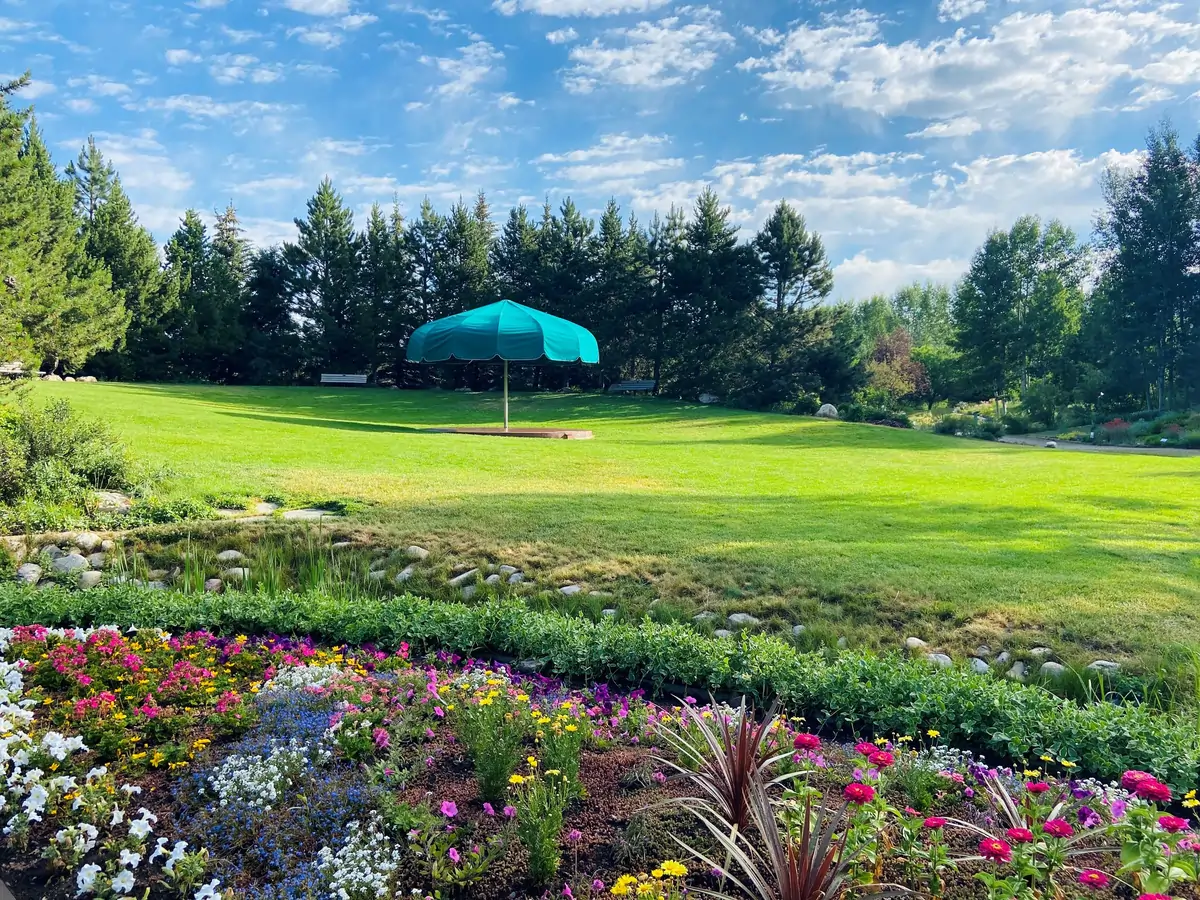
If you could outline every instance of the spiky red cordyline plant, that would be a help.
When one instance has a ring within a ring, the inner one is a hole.
[[[664,728],[657,733],[658,739],[676,755],[681,762],[657,756],[657,761],[674,770],[679,778],[689,781],[704,794],[699,797],[683,798],[673,802],[690,808],[714,811],[730,824],[732,833],[745,830],[750,821],[750,790],[756,780],[771,785],[792,778],[795,774],[787,774],[774,779],[768,777],[770,768],[795,752],[789,747],[783,752],[772,755],[767,740],[778,718],[777,705],[772,705],[761,722],[757,721],[743,696],[734,724],[717,711],[707,720],[696,707],[680,702],[680,731]],[[689,727],[695,727],[704,741],[704,749],[699,751],[689,740],[686,733]]]
[[[837,900],[854,886],[848,883],[853,857],[846,854],[847,808],[843,806],[832,812],[821,803],[814,807],[811,797],[806,799],[802,824],[795,835],[780,827],[764,779],[755,777],[748,790],[750,819],[757,834],[752,840],[747,837],[746,829],[734,829],[733,824],[711,809],[692,808],[693,812],[726,851],[726,867],[722,868],[704,854],[675,837],[676,842],[691,855],[714,869],[721,868],[722,876],[752,900]],[[890,897],[905,893],[902,889],[871,886],[865,890],[873,897]],[[692,893],[724,900],[736,900],[725,892],[692,887]],[[728,871],[731,863],[738,871]]]

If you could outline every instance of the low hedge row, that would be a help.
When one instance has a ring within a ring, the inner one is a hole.
[[[595,621],[536,611],[515,600],[470,605],[405,596],[393,599],[233,592],[221,595],[186,595],[121,585],[81,592],[55,588],[39,591],[7,583],[0,586],[0,624],[157,626],[174,632],[204,628],[220,633],[311,635],[315,640],[394,647],[406,640],[416,651],[445,650],[463,654],[503,654],[537,661],[544,671],[560,676],[661,689],[685,684],[694,692],[720,691],[745,692],[762,701],[777,697],[816,728],[868,735],[922,735],[935,728],[944,740],[1016,762],[1032,760],[1045,753],[1078,762],[1080,773],[1111,780],[1130,768],[1148,770],[1181,790],[1196,787],[1200,765],[1200,740],[1195,723],[1142,706],[1095,702],[1083,704],[1059,698],[1042,689],[959,669],[941,669],[898,655],[845,652],[832,659],[817,653],[801,653],[780,638],[750,634],[734,640],[709,638],[684,625]]]

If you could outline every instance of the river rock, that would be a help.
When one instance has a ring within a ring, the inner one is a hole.
[[[77,584],[80,589],[85,590],[97,587],[101,583],[103,576],[101,572],[94,570],[86,570],[80,572]]]
[[[103,552],[98,551],[91,554],[86,558],[90,566],[95,569],[101,569],[106,565],[107,555]]]
[[[154,569],[147,572],[147,579],[150,581],[167,581],[170,573],[165,569]]]
[[[717,618],[716,614],[710,611],[704,611],[693,616],[693,621],[698,624],[702,624],[713,621]]]
[[[116,491],[96,491],[95,495],[99,511],[113,513],[124,512],[132,506],[132,499],[126,494]]]
[[[954,663],[951,657],[943,653],[927,653],[925,656],[926,661],[932,665],[939,668],[948,668],[952,667]]]
[[[385,569],[381,567],[381,568],[370,570],[368,573],[368,579],[373,582],[382,582],[386,575]]]
[[[386,569],[388,562],[387,557],[383,557],[371,561],[369,565],[369,571],[372,573]]]
[[[985,659],[990,659],[992,655],[992,649],[987,645],[981,645],[975,649],[975,656]]]
[[[915,636],[910,636],[905,639],[905,645],[906,649],[912,652],[920,651],[927,647],[927,642]]]
[[[246,567],[233,567],[222,572],[221,577],[224,582],[235,584],[241,584],[250,576],[250,570]]]
[[[715,637],[720,638],[733,638],[733,632],[727,629],[716,629],[713,633]]]
[[[457,588],[468,584],[473,581],[478,572],[478,568],[472,568],[448,580],[448,585]]]
[[[519,571],[518,568],[511,565],[504,564],[498,567],[498,572],[504,576],[511,575]]]
[[[43,571],[40,565],[32,563],[25,563],[16,569],[16,577],[17,581],[23,584],[31,586],[36,585],[41,577]]]
[[[1066,671],[1066,667],[1056,662],[1048,661],[1041,664],[1038,671],[1040,676],[1056,679],[1064,675]]]
[[[429,555],[430,551],[417,545],[411,545],[406,548],[406,554],[409,558],[421,561],[425,560]]]
[[[848,639],[844,636],[838,638],[835,646],[839,649],[848,649]]]
[[[235,549],[230,549],[219,552],[216,556],[217,563],[228,565],[230,563],[239,562],[245,559],[244,554]]]
[[[1026,675],[1026,667],[1023,662],[1017,661],[1012,666],[1006,673],[1006,677],[1010,679],[1024,682]]]
[[[91,553],[96,551],[102,542],[101,538],[93,532],[83,532],[76,536],[74,543],[79,548],[86,553]]]
[[[107,553],[115,550],[116,546],[115,542],[113,540],[108,539],[101,541],[100,550]]]
[[[331,549],[338,550],[352,548],[355,542],[346,540],[347,541],[339,541],[331,543]]]
[[[521,572],[517,571],[509,575],[508,580],[508,584],[517,584],[522,583],[525,579],[525,575]]]
[[[756,617],[748,613],[740,612],[728,615],[727,623],[730,628],[754,627],[760,625],[760,620]]]
[[[1044,443],[1044,447],[1048,449],[1057,449],[1057,442],[1054,440],[1048,440]]]
[[[487,576],[483,582],[487,585],[495,585],[500,584],[503,579],[501,575],[497,573],[494,573]]]
[[[410,579],[413,575],[415,571],[415,566],[409,565],[396,574],[394,582],[398,585]]]
[[[463,600],[469,600],[474,596],[477,590],[477,585],[473,583],[463,587],[461,592]]]
[[[559,589],[560,594],[567,596],[572,596],[581,592],[582,590],[581,586],[574,584],[570,584],[564,586]]]
[[[979,674],[986,674],[990,672],[990,665],[984,660],[977,657],[972,657],[968,662],[969,667],[975,672]]]
[[[1046,647],[1034,647],[1029,650],[1029,655],[1039,659],[1044,659],[1052,655],[1054,651],[1050,648]]]
[[[997,655],[994,662],[999,665],[1006,665],[1011,659],[1011,654],[1007,651],[1003,651]]]
[[[601,615],[605,617],[612,618],[617,616],[618,610],[614,608],[606,608],[601,611]]]
[[[1097,671],[1107,673],[1112,673],[1117,671],[1121,668],[1119,663],[1106,660],[1097,660],[1087,665],[1086,669],[1093,671]]]
[[[210,593],[220,593],[223,588],[223,581],[219,578],[209,578],[204,583],[204,591]]]
[[[798,637],[806,632],[807,629],[805,625],[801,624],[796,624],[791,629],[793,636]]]
[[[88,562],[84,557],[73,553],[56,558],[52,562],[52,567],[55,572],[64,573],[73,573],[90,568]]]
[[[66,555],[66,552],[56,545],[49,545],[43,546],[39,552],[39,554],[47,557],[52,560],[54,560]]]

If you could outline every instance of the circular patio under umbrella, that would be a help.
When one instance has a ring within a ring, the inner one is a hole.
[[[568,320],[507,300],[501,301],[427,323],[414,331],[406,348],[406,360],[418,363],[503,362],[504,432],[509,433],[508,371],[509,363],[599,364],[598,343],[589,330]],[[554,436],[569,436],[565,431]],[[525,430],[534,437],[534,430]]]

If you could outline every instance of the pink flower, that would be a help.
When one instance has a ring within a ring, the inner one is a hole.
[[[507,818],[511,818],[515,817],[516,813],[516,809],[510,805],[506,805],[502,811],[503,815]]]
[[[390,745],[390,737],[388,731],[381,727],[376,727],[373,732],[373,740],[377,749],[387,749]]]
[[[495,816],[495,811],[493,805],[486,801],[483,805],[483,810],[487,816]]]
[[[865,757],[868,757],[877,750],[876,745],[870,742],[863,741],[856,744],[854,748],[856,752]]]
[[[1151,777],[1139,781],[1134,790],[1135,795],[1143,799],[1155,802],[1170,802],[1172,794],[1169,787]]]
[[[809,733],[798,733],[794,739],[794,748],[798,750],[815,751],[820,749],[821,741],[817,735]]]
[[[1000,839],[990,837],[980,841],[979,850],[981,856],[990,861],[997,863],[1006,863],[1012,860],[1012,848],[1008,843]]]
[[[598,893],[603,892],[605,888],[605,883],[599,879],[595,879],[592,883],[592,888],[593,892]]]
[[[450,860],[456,864],[459,863],[461,858],[459,853],[456,848],[451,847],[446,855],[450,858]]]
[[[1170,815],[1163,815],[1158,820],[1158,824],[1163,830],[1171,833],[1175,833],[1189,829],[1189,823],[1184,819]]]
[[[1139,770],[1128,770],[1122,776],[1120,780],[1121,787],[1128,791],[1134,791],[1139,783],[1144,780],[1153,778],[1152,774]]]
[[[870,754],[867,761],[873,766],[880,769],[891,767],[894,763],[894,757],[892,753],[883,750],[879,750]]]
[[[1034,840],[1034,836],[1032,832],[1025,828],[1015,827],[1006,830],[1006,837],[1014,843],[1021,844],[1030,843]]]
[[[448,818],[452,818],[456,816],[458,812],[455,802],[448,800],[443,800],[440,806],[441,813]]]
[[[667,779],[665,774],[661,771],[657,771],[653,773],[652,777],[655,782],[659,784],[663,784]]]
[[[944,817],[934,816],[926,818],[923,823],[924,827],[933,830],[937,830],[941,829],[946,825],[947,821]]]
[[[439,718],[444,718],[445,714],[444,710],[439,706],[435,706],[434,711],[435,715]]]
[[[1026,784],[1026,789],[1029,793],[1036,794],[1041,794],[1047,792],[1050,788],[1049,784],[1042,782],[1030,782]]]
[[[1066,820],[1060,819],[1052,819],[1046,821],[1043,826],[1043,832],[1057,838],[1067,838],[1074,834],[1073,828]]]
[[[1138,900],[1171,900],[1171,898],[1167,895],[1155,893],[1144,893],[1139,895]]]
[[[1079,875],[1077,880],[1081,885],[1090,890],[1097,891],[1101,890],[1108,886],[1109,882],[1108,876],[1104,873],[1098,870],[1092,869],[1085,869]]]
[[[857,782],[853,782],[844,788],[844,797],[850,802],[861,806],[873,800],[875,794],[875,790],[873,786]]]
[[[573,829],[567,834],[566,839],[568,843],[575,844],[581,840],[583,834],[577,829]]]

